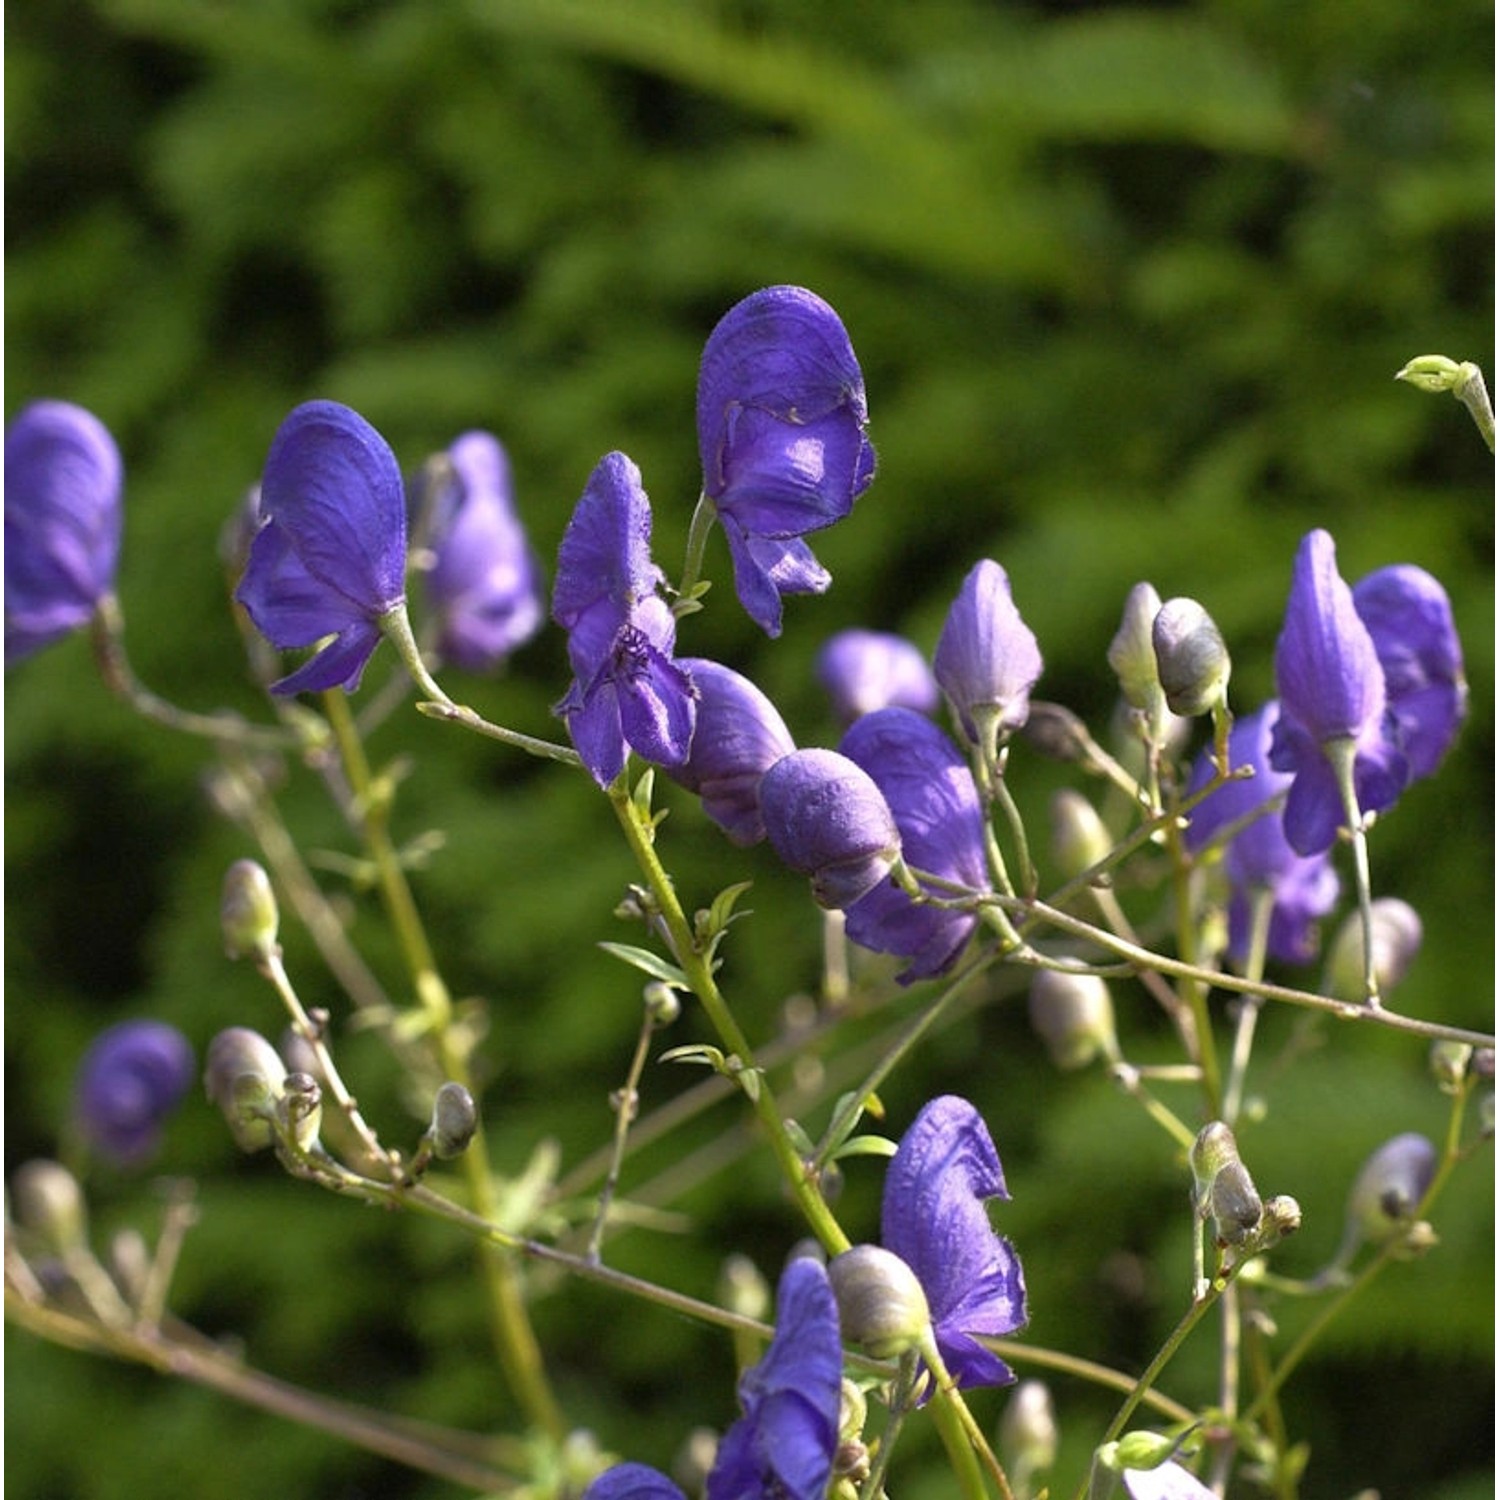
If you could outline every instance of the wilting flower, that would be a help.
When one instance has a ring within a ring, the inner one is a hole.
[[[894,705],[928,714],[938,706],[938,687],[924,657],[912,642],[896,634],[849,628],[830,637],[819,653],[817,664],[818,679],[830,698],[837,716],[847,725],[867,713]]]
[[[734,843],[747,847],[765,837],[758,794],[762,777],[769,768],[796,748],[791,736],[774,704],[754,683],[730,669],[705,659],[681,659],[678,665],[688,672],[699,694],[694,732],[686,761],[664,769],[672,779],[701,797],[704,812],[722,827]]]
[[[993,1232],[983,1203],[991,1197],[1009,1198],[998,1154],[985,1123],[972,1104],[955,1096],[941,1096],[926,1104],[904,1136],[886,1174],[881,1219],[881,1241],[912,1267],[927,1294],[938,1350],[959,1387],[1010,1383],[1015,1377],[1005,1362],[977,1341],[975,1335],[1001,1337],[1018,1330],[1026,1321],[1024,1278],[1020,1262],[1010,1243]]]
[[[707,1479],[707,1500],[825,1500],[838,1439],[842,1361],[837,1309],[826,1271],[816,1259],[797,1258],[785,1268],[778,1291],[776,1333],[764,1358],[742,1376],[738,1390],[744,1414],[724,1435]],[[658,1471],[638,1462],[616,1465],[591,1483],[583,1500],[682,1500],[682,1491]]]
[[[336,637],[298,670],[271,685],[276,694],[358,688],[364,667],[381,639],[380,620],[405,603],[406,521],[402,478],[394,454],[379,433],[353,410],[332,401],[318,400],[299,406],[286,418],[274,438],[263,473],[259,502],[262,524],[253,541],[245,573],[235,595],[262,634],[279,650],[310,646],[329,636]]]
[[[934,673],[970,741],[993,750],[1000,739],[1026,722],[1030,709],[1030,692],[1044,666],[1037,642],[1013,603],[1008,577],[1002,565],[985,558],[969,572],[945,620],[934,657]]]
[[[586,766],[600,786],[608,786],[622,771],[629,746],[648,760],[670,767],[686,762],[695,724],[696,694],[690,675],[672,660],[676,619],[657,590],[664,577],[650,557],[651,509],[637,467],[621,452],[604,457],[592,474],[561,541],[552,617],[569,631],[568,651],[575,681],[557,707]]]
[[[113,585],[121,538],[122,463],[115,443],[105,426],[85,409],[62,401],[42,400],[25,407],[7,427],[5,439],[5,659],[8,667],[87,623]]]
[[[1229,780],[1193,810],[1184,843],[1191,852],[1203,851],[1225,828],[1242,823],[1226,842],[1223,868],[1231,893],[1229,909],[1229,952],[1244,960],[1250,945],[1252,908],[1258,893],[1269,892],[1273,900],[1266,951],[1287,963],[1309,963],[1317,954],[1316,921],[1331,911],[1339,896],[1339,882],[1326,849],[1310,856],[1299,855],[1289,843],[1280,817],[1266,809],[1292,785],[1292,775],[1274,769],[1269,758],[1280,707],[1274,700],[1235,722],[1229,737],[1230,767],[1253,769],[1252,777]],[[1188,789],[1190,793],[1206,785],[1216,771],[1210,754],[1205,752],[1195,767]]]
[[[890,809],[878,786],[862,768],[846,756],[823,749],[807,749],[784,756],[765,773],[760,785],[761,814],[770,844],[788,867],[811,878],[814,898],[825,908],[847,909],[887,877],[901,851],[901,839]]]
[[[911,868],[977,891],[989,890],[982,809],[971,772],[962,755],[938,726],[908,708],[887,708],[860,718],[845,733],[839,750],[869,774],[891,812],[900,837],[903,858]],[[976,913],[920,904],[892,883],[877,886],[846,910],[846,931],[851,940],[875,951],[897,954],[914,960],[900,977],[904,983],[942,973],[959,958],[978,922]],[[933,888],[932,894],[947,899],[961,893]]]
[[[195,1067],[193,1051],[185,1037],[169,1024],[152,1020],[131,1020],[109,1028],[95,1039],[80,1063],[74,1086],[74,1117],[89,1146],[120,1164],[131,1165],[144,1161],[155,1152],[164,1123],[191,1086]]]
[[[772,636],[781,633],[782,594],[824,592],[831,580],[801,537],[844,518],[874,476],[875,454],[865,434],[867,415],[863,378],[846,331],[834,309],[813,293],[795,286],[774,286],[755,293],[730,310],[711,333],[703,352],[697,394],[697,423],[706,497],[714,504],[728,540],[738,596],[750,616]]]
[[[1438,768],[1466,714],[1468,696],[1461,651],[1449,599],[1440,582],[1415,565],[1400,564],[1378,569],[1352,587],[1353,606],[1370,634],[1384,674],[1387,702],[1395,724],[1395,737],[1407,759],[1411,779],[1426,778]]]
[[[447,451],[452,482],[435,486],[425,521],[431,565],[427,575],[427,595],[440,625],[438,648],[443,658],[468,672],[488,672],[537,632],[545,617],[543,573],[514,508],[510,464],[501,443],[485,431],[471,431],[457,438]]]
[[[1276,649],[1275,666],[1281,709],[1270,751],[1271,765],[1294,776],[1283,817],[1287,839],[1296,851],[1307,856],[1329,848],[1345,820],[1339,780],[1331,756],[1341,745],[1352,754],[1354,795],[1361,813],[1378,812],[1393,806],[1408,778],[1408,760],[1386,730],[1387,695],[1383,671],[1374,641],[1355,608],[1350,589],[1338,572],[1333,539],[1325,530],[1314,530],[1305,537],[1297,553],[1285,621]]]

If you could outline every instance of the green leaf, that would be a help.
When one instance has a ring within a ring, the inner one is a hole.
[[[598,943],[600,948],[615,957],[654,978],[684,992],[691,993],[691,985],[681,969],[648,950],[631,945],[606,941]]]
[[[861,1135],[850,1139],[832,1153],[832,1159],[837,1160],[857,1156],[866,1156],[893,1157],[898,1149],[896,1143],[885,1137],[873,1135]]]

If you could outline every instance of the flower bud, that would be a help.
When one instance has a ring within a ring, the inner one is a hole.
[[[85,1245],[87,1213],[82,1191],[75,1177],[59,1163],[48,1159],[34,1159],[21,1166],[12,1177],[11,1196],[18,1222],[38,1236],[52,1253],[64,1256]]]
[[[1144,716],[1153,742],[1158,742],[1166,721],[1167,710],[1152,639],[1154,622],[1162,607],[1160,596],[1150,582],[1140,582],[1133,587],[1127,597],[1120,625],[1107,651],[1107,659],[1118,680],[1123,698],[1130,707]]]
[[[924,657],[912,642],[896,634],[849,628],[830,637],[819,652],[816,667],[818,679],[830,698],[835,714],[846,726],[864,714],[891,706],[905,707],[928,714],[939,705],[938,687]]]
[[[1165,602],[1152,623],[1152,645],[1159,679],[1169,710],[1187,718],[1205,713],[1225,702],[1232,663],[1220,630],[1201,604],[1191,598],[1179,597]]]
[[[1231,1128],[1221,1121],[1211,1121],[1200,1130],[1190,1151],[1189,1159],[1199,1200],[1204,1201],[1218,1173],[1230,1164],[1240,1161],[1237,1145]]]
[[[1411,906],[1398,898],[1378,898],[1370,904],[1375,977],[1380,993],[1387,996],[1404,977],[1420,949],[1424,929],[1419,916]],[[1362,1004],[1367,996],[1365,973],[1363,919],[1356,909],[1341,924],[1330,945],[1323,981],[1323,988],[1330,996]]]
[[[316,1145],[321,1122],[322,1090],[316,1079],[307,1073],[292,1072],[286,1075],[283,1094],[276,1104],[276,1116],[283,1133],[290,1138],[299,1151],[306,1153]]]
[[[116,1232],[111,1238],[108,1249],[108,1267],[111,1277],[128,1303],[135,1304],[140,1301],[149,1283],[152,1261],[151,1252],[144,1237],[138,1230],[127,1228]]]
[[[1214,1177],[1209,1196],[1209,1206],[1218,1240],[1226,1245],[1241,1245],[1261,1228],[1264,1211],[1264,1206],[1247,1169],[1237,1159],[1224,1166]]]
[[[1438,1039],[1429,1050],[1429,1068],[1442,1090],[1452,1094],[1460,1087],[1469,1069],[1475,1050],[1470,1044]]]
[[[1043,1041],[1054,1064],[1065,1071],[1084,1067],[1101,1054],[1112,1059],[1118,1052],[1112,1007],[1108,988],[1103,979],[1095,975],[1066,973],[1049,969],[1037,969],[1033,975],[1028,994],[1028,1012],[1032,1027]]]
[[[1264,1243],[1268,1245],[1299,1231],[1302,1221],[1302,1210],[1297,1200],[1289,1195],[1278,1194],[1264,1201],[1263,1208],[1262,1237]]]
[[[728,1309],[750,1319],[765,1319],[771,1307],[771,1293],[769,1285],[751,1258],[736,1252],[727,1257],[720,1270],[718,1289],[719,1300]]]
[[[477,1106],[469,1090],[457,1082],[447,1081],[436,1091],[429,1130],[433,1153],[439,1160],[449,1160],[461,1155],[468,1147],[478,1128]]]
[[[1114,840],[1092,803],[1081,793],[1072,788],[1062,788],[1053,795],[1050,806],[1052,851],[1064,878],[1071,879],[1083,874],[1108,856],[1114,846]]]
[[[260,1151],[271,1144],[274,1136],[272,1121],[288,1075],[282,1060],[270,1043],[249,1028],[235,1027],[219,1032],[210,1043],[203,1082],[209,1099],[223,1111],[239,1149],[248,1152]]]
[[[1348,1199],[1347,1216],[1351,1231],[1356,1230],[1371,1243],[1380,1246],[1409,1227],[1437,1169],[1437,1149],[1420,1133],[1408,1132],[1389,1140],[1368,1158],[1356,1178]]]
[[[917,1345],[930,1326],[931,1319],[926,1295],[913,1269],[895,1253],[874,1245],[859,1245],[835,1257],[827,1269],[839,1310],[840,1325],[844,1336],[876,1358],[892,1358]]]
[[[652,980],[643,987],[643,1001],[650,1025],[656,1029],[663,1029],[673,1024],[681,1015],[681,1001],[673,987],[663,981]]]
[[[1181,1446],[1181,1439],[1145,1430],[1137,1430],[1126,1433],[1114,1444],[1106,1445],[1111,1451],[1111,1457],[1104,1460],[1107,1466],[1120,1471],[1150,1471],[1158,1468],[1171,1459]]]
[[[1028,1379],[1017,1385],[1007,1403],[1001,1419],[999,1437],[1005,1464],[1020,1485],[1032,1476],[1050,1469],[1056,1460],[1059,1435],[1052,1399],[1048,1387],[1040,1380]]]
[[[222,892],[220,912],[221,929],[227,956],[232,959],[248,957],[263,960],[275,953],[279,918],[277,903],[269,878],[263,867],[253,860],[243,859],[231,864],[226,872]]]

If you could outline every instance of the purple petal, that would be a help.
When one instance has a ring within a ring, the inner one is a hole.
[[[583,1494],[583,1500],[685,1500],[683,1493],[672,1481],[650,1466],[638,1463],[624,1463],[616,1465],[592,1481]]]
[[[696,720],[696,692],[691,676],[655,648],[647,646],[642,668],[617,681],[622,729],[628,745],[647,760],[668,767],[682,764],[687,758]]]
[[[1023,726],[1029,714],[1029,695],[1044,666],[1037,642],[1014,605],[1007,573],[998,563],[985,558],[969,572],[946,618],[934,657],[934,674],[972,741],[980,741],[975,712],[985,708],[996,712],[1001,733]]]
[[[607,599],[621,624],[639,601],[652,594],[664,576],[650,558],[651,512],[638,467],[623,453],[614,452],[606,455],[594,469],[561,541],[553,602],[553,618],[570,630],[584,612]]]
[[[863,715],[892,705],[930,714],[938,705],[938,687],[924,658],[914,643],[896,634],[849,628],[830,637],[818,655],[817,677],[832,700],[835,713],[846,725]]]
[[[782,595],[823,593],[831,584],[831,575],[820,565],[808,545],[799,539],[772,539],[746,534],[731,516],[722,519],[732,561],[736,593],[747,614],[773,638],[780,635],[782,624]]]

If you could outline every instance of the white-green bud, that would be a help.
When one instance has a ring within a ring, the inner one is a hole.
[[[1092,803],[1074,788],[1062,788],[1054,794],[1050,802],[1052,851],[1064,879],[1071,879],[1082,874],[1106,858],[1114,846],[1114,840]]]
[[[288,1076],[283,1060],[267,1040],[248,1028],[232,1027],[218,1033],[209,1045],[203,1083],[209,1099],[223,1112],[240,1150],[253,1153],[269,1146],[274,1138],[273,1119]]]
[[[59,1163],[49,1159],[34,1159],[23,1164],[12,1177],[11,1194],[17,1220],[23,1227],[35,1233],[50,1252],[64,1256],[85,1246],[87,1230],[87,1210],[81,1189],[74,1175]]]
[[[1266,1199],[1263,1205],[1262,1239],[1268,1245],[1299,1231],[1302,1221],[1302,1210],[1297,1200],[1289,1195],[1279,1194]]]
[[[1124,699],[1132,708],[1145,715],[1154,732],[1164,720],[1166,706],[1152,641],[1153,623],[1162,606],[1159,594],[1149,582],[1140,582],[1133,587],[1127,597],[1121,623],[1107,651],[1108,661],[1118,680]]]
[[[827,1270],[837,1303],[844,1337],[878,1359],[895,1357],[918,1345],[930,1326],[930,1312],[923,1288],[909,1265],[894,1253],[875,1245],[858,1245],[832,1259]]]
[[[1375,979],[1380,993],[1387,996],[1406,975],[1421,946],[1423,930],[1419,915],[1409,904],[1396,898],[1378,898],[1371,903],[1370,914]],[[1323,984],[1326,993],[1336,998],[1363,1004],[1367,996],[1365,970],[1363,917],[1356,909],[1341,923],[1328,949]]]
[[[308,1152],[317,1144],[321,1120],[322,1090],[317,1080],[307,1073],[293,1072],[286,1076],[283,1093],[276,1106],[277,1118],[283,1132],[292,1140],[299,1151]]]
[[[1028,990],[1028,1014],[1033,1029],[1043,1041],[1055,1066],[1067,1070],[1084,1067],[1101,1054],[1113,1060],[1118,1053],[1112,1005],[1107,985],[1100,976],[1069,973],[1044,968],[1035,970]]]
[[[1157,675],[1169,709],[1180,716],[1195,717],[1225,703],[1231,668],[1230,656],[1218,626],[1198,601],[1180,596],[1164,603],[1152,623],[1152,644],[1157,666]]]
[[[128,1228],[117,1231],[111,1238],[108,1249],[108,1267],[112,1278],[127,1302],[133,1304],[140,1301],[149,1281],[152,1261],[151,1252],[143,1235],[137,1230]]]
[[[771,1307],[771,1290],[765,1278],[751,1258],[741,1253],[733,1253],[726,1258],[719,1273],[718,1294],[721,1304],[729,1310],[747,1318],[761,1320],[765,1319]]]
[[[681,1015],[681,999],[672,986],[660,980],[652,980],[643,987],[643,1001],[650,1025],[655,1029],[664,1029],[674,1023]]]
[[[221,930],[227,956],[233,960],[248,957],[258,960],[269,958],[276,952],[279,915],[276,899],[269,877],[263,867],[253,860],[241,859],[228,866],[223,883],[220,912]]]
[[[1347,1216],[1351,1231],[1355,1230],[1372,1244],[1381,1245],[1410,1228],[1418,1207],[1437,1170],[1437,1151],[1430,1141],[1419,1133],[1407,1132],[1387,1141],[1366,1160],[1353,1184],[1348,1201]]]
[[[1446,1040],[1438,1040],[1433,1043],[1429,1051],[1429,1068],[1443,1091],[1449,1093],[1457,1092],[1467,1074],[1476,1049],[1469,1044]]]
[[[1105,1446],[1112,1449],[1111,1458],[1101,1460],[1109,1467],[1119,1471],[1148,1471],[1157,1468],[1172,1458],[1181,1447],[1181,1439],[1145,1430],[1135,1430],[1125,1434],[1114,1444]]]
[[[470,1144],[478,1128],[477,1106],[469,1090],[457,1082],[449,1081],[440,1086],[435,1094],[429,1131],[433,1154],[440,1160],[449,1160],[461,1155]]]
[[[1189,1162],[1193,1173],[1197,1198],[1205,1202],[1214,1180],[1223,1168],[1239,1161],[1237,1144],[1231,1128],[1222,1121],[1212,1121],[1201,1128],[1190,1151]]]
[[[1048,1387],[1040,1380],[1028,1379],[1017,1385],[1007,1401],[1000,1423],[999,1440],[1006,1466],[1021,1482],[1052,1467],[1056,1460],[1059,1434],[1053,1403]]]

